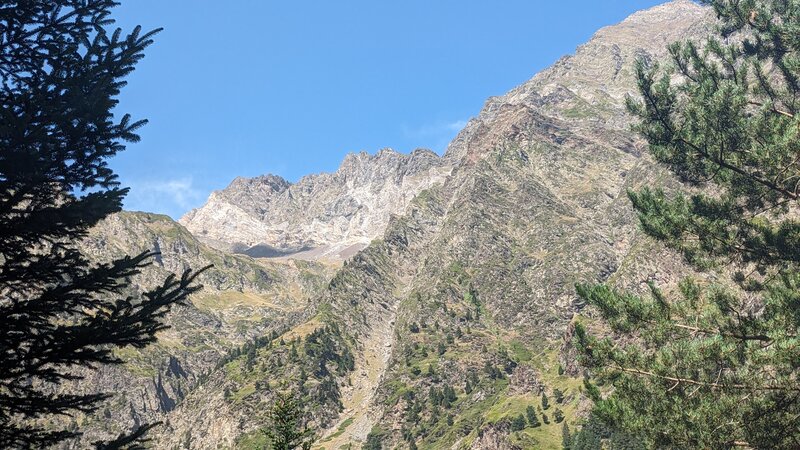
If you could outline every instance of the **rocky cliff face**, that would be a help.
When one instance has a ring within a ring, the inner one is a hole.
[[[293,185],[275,176],[235,180],[227,189],[213,194],[206,205],[181,219],[189,231],[218,248],[267,256],[288,253],[309,258],[346,259],[336,272],[318,263],[264,261],[195,245],[224,260],[225,272],[213,278],[209,311],[201,297],[191,302],[198,311],[235,326],[205,327],[180,324],[208,339],[226,338],[214,347],[228,354],[205,367],[197,382],[161,389],[167,376],[149,376],[165,425],[153,434],[159,448],[256,448],[263,443],[264,414],[276,391],[293,390],[307,407],[307,417],[320,432],[320,449],[379,442],[386,448],[405,448],[412,444],[427,448],[560,448],[562,426],[555,419],[558,409],[573,430],[589,405],[581,390],[582,374],[568,340],[575,315],[592,316],[574,296],[575,281],[606,281],[641,290],[649,280],[668,286],[686,271],[678,258],[639,235],[625,192],[647,183],[676,183],[647,157],[643,144],[630,130],[624,107],[625,94],[635,94],[634,61],[664,59],[668,42],[703,36],[713,24],[710,12],[687,0],[679,0],[635,14],[618,25],[601,29],[586,45],[504,96],[492,98],[450,145],[444,159],[423,150],[405,156],[389,151],[349,156],[336,173],[310,176]],[[238,322],[237,315],[221,320],[218,310],[248,303],[240,296],[251,291],[261,300],[271,292],[303,292],[284,303],[271,300],[244,315],[255,322]],[[510,423],[530,406],[545,424],[514,431]],[[181,368],[163,358],[163,374],[187,372],[189,358],[176,356]],[[262,337],[247,352],[231,351],[242,336]],[[144,242],[190,254],[150,235]],[[262,269],[273,283],[251,285]],[[542,393],[552,399],[549,409],[541,404]],[[180,255],[168,269],[182,268]],[[282,326],[281,334],[263,336]],[[303,286],[308,276],[317,281]]]
[[[62,389],[115,394],[94,415],[76,415],[70,421],[85,432],[84,441],[71,444],[81,449],[94,440],[110,437],[139,424],[163,420],[217,365],[223,357],[244,344],[271,332],[281,332],[305,321],[310,299],[318,296],[332,275],[335,268],[318,263],[302,261],[268,262],[255,260],[247,256],[226,254],[202,244],[184,228],[165,215],[123,212],[111,216],[97,226],[81,244],[83,251],[98,261],[107,262],[114,258],[149,251],[160,252],[140,274],[132,278],[130,289],[133,295],[157,287],[171,273],[179,274],[190,268],[196,269],[214,264],[198,280],[205,288],[182,305],[176,305],[165,319],[170,328],[158,334],[158,342],[143,349],[123,348],[117,352],[127,363],[119,366],[105,366],[99,371],[79,370],[87,379],[66,385]]]
[[[366,153],[349,154],[336,172],[305,176],[294,185],[275,175],[266,175],[250,179],[237,177],[225,190],[213,192],[205,205],[188,213],[180,221],[188,230],[213,247],[259,257],[291,255],[308,259],[326,258],[340,260],[349,257],[366,246],[383,232],[392,214],[402,214],[410,201],[421,191],[443,180],[451,170],[449,163],[429,150],[416,150],[408,155],[385,149],[372,156]]]

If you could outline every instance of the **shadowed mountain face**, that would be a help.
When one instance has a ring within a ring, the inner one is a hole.
[[[214,258],[222,265],[209,289],[171,316],[174,326],[166,338],[203,343],[216,351],[204,366],[191,361],[202,352],[158,345],[160,359],[148,359],[146,376],[126,367],[128,384],[163,385],[168,373],[190,372],[196,379],[161,403],[157,387],[148,398],[164,406],[146,417],[166,419],[155,435],[158,448],[256,448],[264,442],[259,429],[276,391],[291,389],[301,398],[324,449],[380,441],[384,447],[471,448],[479,449],[560,448],[562,427],[553,420],[557,408],[573,430],[589,406],[580,389],[582,378],[569,343],[570,323],[577,313],[591,317],[575,299],[574,282],[604,280],[641,290],[647,280],[668,285],[686,271],[677,258],[640,236],[625,191],[649,183],[674,184],[673,180],[646,156],[643,143],[630,131],[630,119],[624,111],[624,95],[635,93],[634,61],[663,59],[670,41],[702,37],[713,23],[710,12],[687,0],[679,0],[635,14],[619,24],[600,30],[587,44],[504,96],[492,98],[449,146],[444,158],[423,150],[405,156],[388,150],[348,156],[336,173],[305,177],[294,185],[274,176],[235,180],[227,189],[213,193],[205,206],[186,215],[180,225],[112,227],[126,215],[110,219],[98,235],[146,236],[137,248],[158,245],[164,254],[163,269],[173,271]],[[509,423],[532,406],[551,423],[513,431]],[[121,417],[107,431],[130,425],[128,409],[117,405],[109,411]],[[275,338],[263,338],[245,352],[230,349],[277,329]],[[113,248],[113,240],[93,240],[98,257]],[[195,251],[164,237],[177,229]],[[299,261],[295,258],[344,261],[342,266]],[[186,310],[208,319],[185,323]],[[541,410],[541,394],[550,396],[552,407]],[[273,258],[268,260],[233,254],[229,251]]]

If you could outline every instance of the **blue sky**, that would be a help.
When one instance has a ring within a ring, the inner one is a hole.
[[[374,152],[386,146],[405,153],[422,146],[441,153],[463,124],[479,111],[487,97],[505,93],[587,40],[598,28],[615,23],[634,12],[663,2],[651,0],[474,1],[470,0],[341,1],[203,0],[125,0],[115,13],[117,24],[127,31],[138,24],[147,29],[164,27],[122,92],[119,110],[151,121],[141,132],[142,140],[110,161],[124,185],[132,188],[124,206],[128,209],[166,213],[175,218],[202,204],[212,190],[224,188],[234,177],[275,173],[294,182],[305,174],[336,170],[345,153],[356,151]]]

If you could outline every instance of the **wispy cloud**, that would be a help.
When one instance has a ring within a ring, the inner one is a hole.
[[[420,142],[420,146],[431,148],[437,152],[441,152],[460,130],[467,124],[467,120],[456,120],[452,121],[442,121],[423,125],[416,127],[404,127],[403,132],[407,138],[415,140]]]
[[[194,185],[191,176],[173,179],[161,180],[134,180],[126,183],[131,189],[125,200],[125,208],[131,210],[139,210],[167,214],[176,219],[192,208],[200,205],[204,198],[203,192]]]
[[[458,132],[466,126],[467,122],[467,120],[458,120],[447,124],[448,129],[449,129],[454,132]]]
[[[458,120],[450,122],[440,122],[431,124],[427,124],[414,128],[404,127],[404,133],[407,137],[414,138],[439,137],[443,134],[454,134],[461,130],[466,125],[467,121],[465,120]]]

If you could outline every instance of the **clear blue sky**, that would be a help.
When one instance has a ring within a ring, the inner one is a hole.
[[[132,187],[125,208],[165,213],[177,219],[190,208],[200,206],[212,190],[224,188],[234,177],[274,173],[294,181],[307,174],[335,170],[346,153],[361,150],[372,153],[386,146],[405,153],[422,146],[441,153],[466,120],[478,113],[487,97],[505,93],[587,40],[598,28],[618,22],[631,13],[663,2],[658,0],[475,1],[471,0],[338,1],[206,0],[125,0],[116,11],[117,24],[127,30],[140,23],[145,29],[164,27],[124,89],[119,110],[151,121],[140,133],[143,140],[110,161],[124,185]]]

